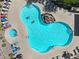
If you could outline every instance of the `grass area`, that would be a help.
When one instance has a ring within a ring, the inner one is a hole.
[[[63,5],[67,5],[74,6],[79,5],[79,0],[56,0],[60,2],[57,3],[62,3]]]
[[[79,3],[79,1],[77,0],[62,0],[65,2],[63,3],[70,4],[74,4]]]

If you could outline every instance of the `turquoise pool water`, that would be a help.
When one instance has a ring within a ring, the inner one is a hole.
[[[17,35],[17,31],[15,29],[11,29],[10,31],[9,29],[9,36],[12,37],[16,37]]]
[[[49,52],[47,51],[52,50],[50,49],[56,46],[63,46],[67,45],[71,42],[73,35],[72,28],[71,30],[70,26],[65,23],[61,22],[55,22],[50,24],[46,24],[41,20],[43,20],[41,14],[39,13],[41,13],[39,9],[36,5],[32,4],[30,5],[26,5],[21,9],[20,16],[22,22],[25,26],[27,30],[28,34],[28,42],[30,47],[35,50],[42,53]]]

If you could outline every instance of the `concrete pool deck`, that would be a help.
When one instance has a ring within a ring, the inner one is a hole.
[[[21,22],[19,17],[19,13],[24,4],[26,3],[25,0],[20,1],[18,0],[13,0],[12,4],[10,5],[10,9],[8,15],[8,19],[11,24],[12,24],[12,28],[16,28],[19,32],[18,39],[19,37],[19,41],[23,50],[22,49],[23,54],[23,58],[26,59],[44,59],[49,58],[47,59],[52,59],[52,57],[59,55],[61,55],[63,51],[68,50],[66,51],[72,52],[75,47],[79,45],[78,42],[79,44],[79,37],[75,36],[74,38],[73,36],[73,40],[68,46],[64,47],[55,47],[55,48],[51,50],[52,51],[45,54],[41,54],[34,51],[28,46],[28,42],[27,41],[25,33],[26,34],[27,33],[24,26]],[[63,11],[59,11],[55,13],[50,13],[52,14],[53,14],[53,15],[56,19],[56,21],[61,21],[66,23],[70,25],[73,31],[74,29],[74,14],[71,14],[67,12],[64,13]],[[42,5],[38,4],[40,7],[42,10]]]

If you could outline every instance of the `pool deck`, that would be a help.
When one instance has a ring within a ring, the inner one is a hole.
[[[59,55],[61,55],[63,51],[67,50],[68,51],[73,53],[73,48],[74,50],[76,46],[79,46],[79,37],[78,36],[74,36],[73,39],[73,40],[68,46],[64,47],[55,47],[51,50],[52,51],[45,54],[41,54],[43,55],[39,54],[41,53],[35,52],[28,46],[27,37],[26,38],[27,34],[26,36],[27,32],[28,31],[26,31],[24,26],[21,22],[20,20],[19,13],[21,9],[25,3],[25,0],[20,1],[18,0],[13,0],[12,5],[11,3],[10,9],[8,15],[8,19],[11,24],[12,24],[12,28],[16,28],[17,29],[19,33],[18,38],[22,48],[23,56],[24,59],[44,59],[49,58],[47,59],[52,59],[52,57]],[[53,15],[56,19],[56,21],[61,21],[66,23],[70,25],[73,31],[74,31],[74,14],[73,13],[69,13],[62,10],[55,13],[50,13],[53,14]],[[43,10],[42,5],[38,4],[41,10]],[[6,38],[8,39],[7,35]],[[43,11],[42,12],[43,14]]]

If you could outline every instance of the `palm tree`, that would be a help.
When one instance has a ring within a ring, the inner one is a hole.
[[[15,58],[13,56],[15,55],[12,53],[9,54],[10,58],[11,59]]]
[[[6,43],[4,43],[3,42],[2,47],[6,47]]]
[[[2,26],[3,26],[2,22],[0,22],[0,32],[2,30]]]

